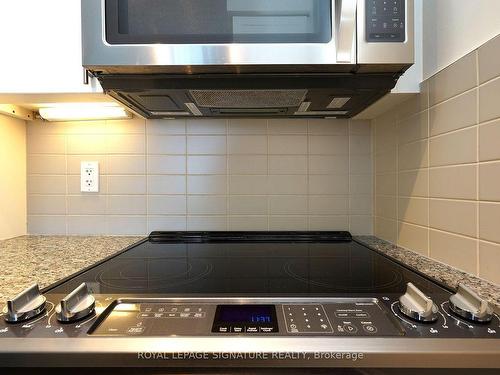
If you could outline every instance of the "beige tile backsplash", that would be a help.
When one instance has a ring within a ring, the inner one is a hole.
[[[472,90],[465,93],[432,107],[431,107],[429,115],[429,125],[430,135],[433,136],[445,133],[470,126],[476,124],[478,107],[477,109],[477,90]],[[428,113],[424,112],[420,114],[423,117]],[[409,130],[404,129],[403,133],[407,133]],[[426,124],[425,119],[422,119],[422,123]]]
[[[500,120],[497,120],[483,124],[479,126],[479,140],[480,144],[479,151],[479,161],[483,161],[496,160],[500,159],[500,149],[498,141],[500,138]]]
[[[494,282],[500,283],[500,67],[500,35],[423,83],[421,93],[373,121],[375,185],[374,233],[378,236]]]
[[[466,165],[460,165],[431,168],[429,172],[430,176],[429,181],[429,196],[435,198],[462,199],[472,200],[476,199],[477,193],[477,165],[471,164]]]
[[[28,124],[28,231],[33,234],[144,234],[156,230],[346,230],[361,234],[371,234],[373,221],[372,210],[373,180],[371,124],[365,121],[331,120],[281,120],[249,119],[221,120],[133,120],[123,121],[53,123],[33,122]],[[100,194],[80,193],[80,161],[100,161]]]
[[[428,80],[429,86],[429,101],[431,106],[441,102],[457,95],[476,86],[477,78],[477,63],[476,52],[473,52],[463,57],[453,64]]]
[[[492,120],[496,118],[500,117],[500,107],[498,104],[498,99],[500,96],[500,80],[496,79],[492,79],[484,84],[479,88],[479,99],[481,103],[480,107],[479,116],[481,122]]]

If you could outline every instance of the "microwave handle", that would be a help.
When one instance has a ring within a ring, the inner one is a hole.
[[[356,33],[356,18],[357,0],[334,0],[336,1],[340,1],[340,6],[336,9],[340,9],[340,14],[338,18],[338,23],[336,39],[336,57],[337,63],[354,63],[352,54],[355,51],[354,44]]]

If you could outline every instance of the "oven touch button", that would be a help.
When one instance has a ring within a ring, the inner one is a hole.
[[[348,324],[344,324],[343,329],[346,333],[353,334],[355,334],[356,333],[358,329],[353,325],[350,323],[346,323]]]
[[[129,327],[127,330],[127,334],[132,335],[140,335],[144,333],[144,327],[140,326],[132,326],[134,327]]]
[[[377,332],[377,328],[374,325],[370,324],[365,324],[362,326],[364,331],[370,334],[373,334]]]

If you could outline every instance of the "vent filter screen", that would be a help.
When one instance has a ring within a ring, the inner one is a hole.
[[[308,90],[191,90],[190,93],[198,107],[213,108],[277,108],[298,107],[303,102]]]

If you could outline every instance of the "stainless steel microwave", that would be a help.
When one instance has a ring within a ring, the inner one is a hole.
[[[99,78],[106,91],[145,117],[270,115],[283,116],[321,116],[333,115],[350,117],[391,89],[400,75],[414,62],[413,26],[413,0],[127,0],[82,0],[83,65]],[[185,89],[183,95],[172,91]],[[139,91],[144,91],[141,95],[130,94]],[[167,96],[162,90],[171,90]],[[297,84],[283,84],[292,81]]]

